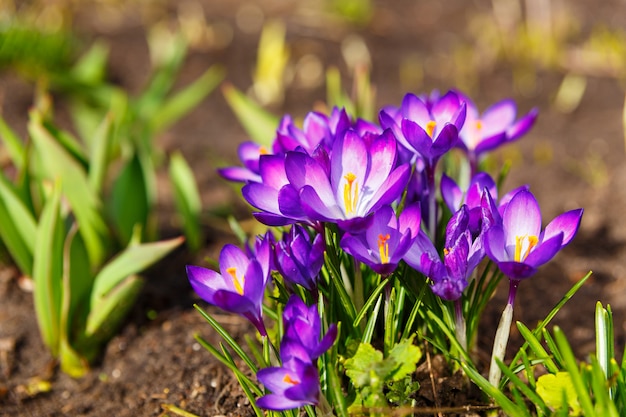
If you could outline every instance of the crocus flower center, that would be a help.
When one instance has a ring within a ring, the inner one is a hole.
[[[388,234],[385,235],[379,234],[378,239],[378,247],[380,256],[381,264],[385,264],[389,263],[389,247],[388,240],[390,239],[390,235]]]
[[[228,274],[230,274],[233,280],[233,283],[238,294],[243,295],[244,292],[243,287],[244,277],[241,278],[241,282],[237,276],[237,268],[235,267],[230,267],[226,270]]]
[[[344,186],[344,198],[345,214],[351,214],[355,212],[358,199],[358,183],[355,182],[357,176],[349,171],[344,177],[347,182]]]
[[[432,138],[436,127],[436,123],[433,119],[426,124],[426,133]]]
[[[262,146],[259,149],[259,154],[261,155],[265,155],[269,154],[269,152],[266,147]]]
[[[477,131],[480,131],[482,129],[483,125],[483,124],[482,120],[478,119],[475,122],[475,127]]]
[[[296,385],[300,383],[299,381],[295,380],[288,374],[286,374],[283,379],[283,382],[293,385]]]
[[[514,261],[519,262],[523,262],[529,254],[534,246],[538,245],[538,237],[533,235],[529,236],[525,235],[523,236],[516,236],[515,252],[514,257]]]

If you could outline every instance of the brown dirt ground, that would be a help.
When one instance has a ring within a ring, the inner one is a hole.
[[[0,272],[0,416],[162,416],[162,404],[171,404],[201,416],[252,415],[244,395],[225,369],[193,340],[196,332],[214,344],[219,341],[191,304],[197,302],[185,278],[185,263],[201,264],[206,256],[215,257],[223,243],[234,239],[212,220],[207,220],[208,240],[199,254],[193,256],[181,250],[148,274],[149,280],[131,315],[88,376],[76,381],[55,370],[50,357],[40,341],[33,311],[32,295],[20,288],[17,271],[5,266]],[[585,213],[579,235],[570,246],[536,276],[520,285],[514,318],[531,326],[544,317],[573,283],[591,269],[593,277],[554,319],[565,331],[581,359],[594,350],[593,315],[596,300],[612,304],[619,353],[623,349],[626,330],[626,222],[623,208],[626,202],[626,171],[621,116],[625,87],[612,77],[591,77],[579,108],[562,114],[551,104],[564,71],[537,71],[537,88],[523,93],[512,88],[512,70],[505,64],[482,69],[471,93],[481,108],[503,97],[516,97],[523,112],[536,105],[541,109],[538,123],[525,139],[499,152],[497,157],[515,162],[505,187],[528,183],[540,202],[546,221],[565,210],[584,206]],[[266,0],[258,3],[265,14],[286,19],[293,60],[312,50],[325,65],[335,63],[346,73],[341,57],[340,40],[352,32],[364,37],[373,59],[373,82],[378,88],[378,104],[399,103],[407,86],[399,81],[398,70],[405,57],[445,57],[454,45],[467,39],[466,28],[471,16],[489,10],[490,2],[448,2],[445,7],[435,0],[389,2],[375,1],[375,18],[366,28],[358,28],[318,15],[305,14],[316,2]],[[166,151],[181,149],[195,171],[207,212],[234,205],[239,213],[246,212],[236,193],[214,173],[216,163],[236,163],[236,145],[247,138],[218,92],[214,94],[160,140]],[[232,41],[222,49],[195,50],[186,61],[180,84],[191,80],[216,61],[226,66],[229,81],[243,89],[250,86],[258,32],[250,24],[241,30],[235,22],[252,3],[201,0],[208,22],[220,22],[234,28]],[[80,9],[75,25],[84,35],[108,39],[112,48],[110,70],[114,80],[133,91],[140,89],[148,69],[148,52],[142,25],[130,6],[123,20],[107,26],[89,9]],[[0,75],[4,117],[23,134],[26,112],[32,101],[32,88],[7,72]],[[623,27],[626,14],[622,2],[601,2],[590,14],[586,1],[571,2],[571,11],[581,23],[583,33],[600,22],[610,27]],[[302,116],[316,101],[325,99],[323,85],[307,88],[293,84],[278,111]],[[503,286],[485,313],[478,341],[479,349],[487,353],[507,292]],[[449,72],[430,60],[420,84],[412,87],[418,92],[453,87]],[[52,381],[52,391],[30,396],[24,389],[33,377]],[[245,321],[214,312],[238,336],[250,329]],[[164,219],[172,213],[166,189],[161,197]],[[510,348],[520,346],[520,336],[513,332]],[[176,10],[171,1],[168,14]]]

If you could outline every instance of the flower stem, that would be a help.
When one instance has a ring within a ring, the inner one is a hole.
[[[455,301],[455,329],[456,337],[459,343],[466,352],[467,350],[466,322],[463,315],[461,297]]]
[[[428,233],[431,240],[436,247],[436,233],[437,205],[436,200],[435,177],[435,167],[433,163],[433,165],[427,164],[425,168],[427,183],[428,191],[427,189],[428,205]]]
[[[516,294],[519,283],[519,280],[510,279],[510,284],[508,302],[503,312],[495,337],[489,373],[489,381],[492,385],[497,387],[500,381],[501,375],[501,370],[496,362],[496,358],[503,362],[509,337],[513,314],[513,307]]]

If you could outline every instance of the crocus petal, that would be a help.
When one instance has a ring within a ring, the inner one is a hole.
[[[546,240],[557,234],[561,233],[563,234],[562,247],[566,246],[574,237],[580,225],[583,213],[583,209],[578,209],[569,211],[558,216],[547,225],[544,231],[543,239]]]
[[[247,183],[242,189],[242,194],[244,198],[249,204],[258,209],[264,211],[275,214],[280,213],[278,202],[278,190],[261,183]]]
[[[384,133],[376,138],[370,147],[371,163],[367,178],[367,185],[369,188],[374,190],[379,188],[382,183],[387,177],[394,167],[396,162],[396,152],[397,142],[390,130],[386,130]]]
[[[495,262],[501,262],[508,261],[512,259],[505,250],[505,237],[503,228],[500,224],[496,224],[490,228],[485,235],[485,249],[488,256]]]
[[[424,125],[430,121],[431,117],[427,107],[425,103],[419,98],[415,95],[411,93],[407,93],[404,97],[401,106],[402,113],[401,115],[403,118],[412,120],[419,124]]]
[[[531,128],[535,122],[538,115],[538,109],[533,108],[529,113],[522,118],[507,130],[507,142],[512,141],[518,138]]]
[[[361,212],[365,215],[368,214],[382,206],[389,204],[400,198],[407,184],[411,174],[409,164],[403,164],[390,173],[389,175],[375,192],[372,197],[368,199]]]
[[[542,265],[551,260],[562,247],[563,234],[559,233],[558,235],[554,236],[547,240],[545,240],[539,244],[532,250],[524,261],[524,263],[537,267]]]
[[[464,194],[453,179],[449,177],[444,173],[441,178],[440,185],[441,193],[444,201],[450,210],[451,212],[455,212],[461,205],[463,201]]]
[[[402,132],[410,147],[426,158],[430,158],[430,149],[433,143],[433,139],[429,136],[423,128],[411,120],[403,119],[401,126]]]
[[[246,168],[240,167],[226,167],[224,168],[220,168],[217,170],[220,176],[227,180],[237,182],[261,182],[262,180],[259,174],[253,172]]]
[[[191,265],[187,265],[186,268],[188,278],[193,289],[202,299],[211,304],[214,304],[213,298],[215,293],[215,291],[228,288],[222,276],[216,272],[209,269]]]
[[[309,404],[302,401],[292,400],[285,397],[281,395],[273,394],[267,394],[257,399],[256,402],[257,406],[263,409],[275,411],[284,411],[301,407],[301,406]]]
[[[503,226],[506,236],[506,245],[515,247],[517,236],[534,236],[539,237],[541,230],[541,215],[539,206],[533,194],[528,191],[520,191],[513,197],[505,210],[503,214]]]
[[[481,119],[483,127],[482,132],[484,137],[490,137],[503,132],[514,123],[516,115],[516,105],[514,101],[510,99],[506,99],[498,102],[487,108],[482,115]]]
[[[439,157],[450,150],[451,148],[455,146],[458,140],[458,131],[456,126],[450,123],[447,124],[446,123],[437,136],[431,147],[431,153],[430,158],[435,159]]]
[[[315,220],[332,222],[335,219],[342,218],[344,217],[343,212],[336,202],[334,197],[328,200],[323,201],[312,186],[304,186],[300,192],[300,201],[301,199],[303,209],[307,216]]]
[[[226,244],[222,249],[220,253],[219,260],[220,270],[223,276],[227,278],[229,273],[227,269],[235,267],[238,273],[243,274],[247,271],[250,260],[243,250],[232,244]]]
[[[525,263],[521,263],[512,261],[506,262],[497,262],[498,267],[502,273],[511,279],[515,279],[519,280],[531,277],[533,275],[537,272],[537,268],[531,265]]]

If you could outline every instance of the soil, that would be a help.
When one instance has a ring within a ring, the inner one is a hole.
[[[561,112],[555,104],[556,92],[569,67],[545,68],[530,66],[530,74],[535,76],[534,86],[519,86],[517,69],[508,62],[478,63],[454,58],[453,51],[458,44],[474,48],[469,30],[477,15],[490,12],[491,2],[455,0],[444,4],[436,0],[375,2],[372,22],[360,27],[320,12],[320,1],[266,0],[259,2],[201,0],[183,3],[200,6],[212,28],[231,28],[232,39],[226,37],[192,48],[181,75],[180,86],[195,78],[211,64],[220,63],[226,67],[228,81],[245,91],[251,84],[259,31],[257,16],[280,17],[286,22],[292,63],[311,53],[325,66],[337,65],[348,80],[346,65],[341,56],[342,40],[349,35],[361,37],[370,50],[373,65],[372,80],[377,87],[377,104],[399,104],[405,91],[426,92],[436,88],[443,91],[455,86],[454,76],[466,65],[471,71],[463,86],[482,109],[500,98],[514,97],[523,113],[536,105],[541,113],[535,128],[524,139],[496,153],[496,159],[513,161],[505,189],[528,183],[543,208],[544,223],[563,211],[580,207],[586,208],[579,235],[560,255],[520,286],[514,317],[531,327],[544,317],[575,282],[592,269],[593,276],[555,318],[554,323],[564,329],[580,359],[594,351],[593,317],[596,300],[611,305],[614,313],[618,358],[623,350],[626,332],[626,218],[626,171],[622,118],[624,85],[608,71],[587,76],[587,88],[577,108]],[[207,214],[206,243],[197,255],[181,249],[148,273],[147,283],[130,316],[88,375],[77,381],[59,372],[40,340],[28,283],[10,265],[0,268],[0,416],[143,416],[176,415],[175,407],[200,416],[253,416],[246,398],[229,372],[195,341],[196,333],[215,345],[220,341],[192,305],[197,302],[206,307],[192,292],[183,270],[186,263],[203,264],[207,257],[215,258],[224,242],[235,241],[223,224]],[[248,214],[235,189],[215,175],[216,165],[237,164],[236,145],[248,138],[217,91],[159,140],[166,152],[180,149],[190,163],[197,178],[206,212],[213,213],[233,208],[241,219]],[[111,45],[110,78],[132,91],[140,91],[150,66],[144,26],[163,17],[172,22],[181,9],[176,2],[128,2],[118,14],[104,8],[107,2],[85,2],[74,11],[75,30],[87,39],[104,39]],[[568,45],[579,43],[598,25],[620,29],[626,22],[626,6],[617,0],[591,4],[582,0],[567,3],[569,11],[579,26],[580,33]],[[33,87],[9,71],[0,74],[4,118],[24,135],[27,110],[32,102]],[[278,114],[287,112],[300,117],[325,96],[323,83],[308,84],[297,76],[286,91],[284,103],[272,107]],[[457,395],[461,383],[446,377],[445,369],[434,367],[442,372],[439,378],[424,378],[423,406],[433,406],[435,390],[448,399],[447,406],[466,405],[480,396]],[[478,339],[478,350],[487,355],[507,295],[504,284],[485,312]],[[246,321],[208,308],[237,337],[251,330]],[[168,191],[163,187],[159,208],[163,220],[173,217]],[[399,71],[412,59],[425,63],[407,76],[399,77]],[[52,383],[48,392],[28,391],[44,382]],[[513,331],[510,348],[520,347],[520,336]],[[176,224],[162,220],[164,230],[172,230]],[[63,97],[54,97],[62,110]]]

